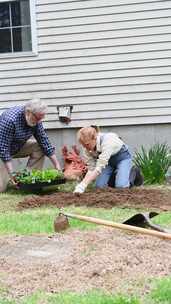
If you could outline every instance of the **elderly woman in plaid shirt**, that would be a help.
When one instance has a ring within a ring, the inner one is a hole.
[[[46,104],[38,99],[33,99],[24,106],[16,106],[9,109],[3,112],[0,116],[0,184],[0,192],[4,192],[10,179],[14,185],[15,181],[13,177],[13,169],[12,158],[18,158],[29,157],[27,164],[27,168],[31,170],[33,169],[42,169],[44,161],[46,155],[51,161],[55,169],[61,170],[60,165],[56,157],[55,152],[55,148],[51,144],[45,131],[42,124],[42,120],[45,116],[47,109]],[[33,135],[33,139],[31,138]]]

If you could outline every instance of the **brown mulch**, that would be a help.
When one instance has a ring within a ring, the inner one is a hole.
[[[95,207],[104,208],[111,208],[116,206],[124,208],[128,207],[135,208],[159,209],[160,210],[167,211],[171,210],[171,190],[167,189],[154,189],[139,187],[140,188],[124,189],[116,189],[110,188],[93,190],[82,194],[76,194],[69,192],[57,192],[52,194],[44,195],[34,195],[27,197],[21,202],[18,205],[18,209],[20,210],[24,208],[32,208],[39,207],[45,205],[51,205],[55,206],[59,208],[65,207],[70,205],[81,206]]]

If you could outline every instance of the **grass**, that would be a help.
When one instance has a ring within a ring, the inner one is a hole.
[[[162,213],[156,217],[154,217],[152,221],[157,224],[160,224],[161,225],[170,227],[171,225],[171,212],[164,212]]]
[[[19,300],[9,299],[6,297],[0,297],[0,304],[96,304],[94,303],[103,304],[171,304],[171,277],[169,278],[165,278],[158,280],[154,280],[150,288],[149,294],[140,299],[136,296],[118,295],[104,293],[98,290],[87,292],[88,293],[78,294],[69,292],[65,292],[57,294],[51,294],[42,292],[44,291],[39,291],[29,296],[23,298]]]
[[[101,293],[103,292],[90,292],[86,294],[81,295],[72,293],[63,293],[63,294],[47,296],[46,298],[46,302],[44,303],[53,304],[96,304],[94,303],[103,304],[139,304],[139,301],[133,298],[129,298],[122,296],[117,296]],[[22,304],[36,304],[36,302],[26,302]]]
[[[22,201],[24,198],[23,194],[17,194],[15,190],[14,194],[13,192],[7,193],[0,193],[0,213],[2,213],[15,210],[16,207],[19,201]]]
[[[151,304],[155,304],[159,303],[166,304],[170,304],[171,302],[171,278],[164,278],[159,280],[154,284],[156,285],[152,291],[150,297],[151,298],[150,301],[152,300]]]
[[[41,208],[33,209],[27,209],[21,212],[12,211],[0,213],[0,235],[9,234],[13,234],[28,235],[36,233],[44,234],[45,233],[50,234],[54,233],[53,223],[60,210],[54,207],[45,208]],[[137,212],[135,210],[117,208],[114,208],[110,210],[100,209],[101,208],[94,209],[96,208],[89,209],[85,207],[72,207],[68,208],[65,208],[64,211],[74,213],[96,217],[102,218],[103,219],[116,221],[120,222]],[[88,229],[92,229],[97,228],[97,225],[84,222],[78,220],[70,219],[69,222],[71,228],[75,228],[83,230]]]
[[[96,304],[94,303],[103,304],[140,304],[139,300],[136,300],[138,299],[132,297],[130,298],[122,296],[117,296],[104,294],[101,292],[92,292],[85,294],[80,295],[80,294],[69,293],[65,293],[50,295],[39,292],[22,300],[18,302],[14,300],[9,300],[4,298],[0,299],[0,304]]]
[[[59,209],[52,207],[47,208],[43,207],[42,208],[32,209],[27,209],[20,212],[15,212],[14,210],[7,212],[0,213],[0,235],[14,235],[18,234],[20,235],[43,234],[54,234],[54,228],[53,224],[55,219],[59,212]],[[64,212],[74,213],[84,215],[95,217],[116,222],[122,222],[138,212],[136,209],[132,209],[124,208],[126,209],[117,208],[108,209],[98,208],[74,207],[69,207],[64,209]],[[81,221],[74,219],[69,219],[70,229],[76,229],[85,230],[98,229],[99,225],[89,223]],[[153,218],[153,222],[166,226],[171,227],[171,212],[163,212],[154,219]]]

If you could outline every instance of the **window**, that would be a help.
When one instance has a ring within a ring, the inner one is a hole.
[[[32,51],[32,44],[31,29],[30,6],[30,0],[17,0],[19,1],[0,2],[0,53],[6,53],[25,52]]]

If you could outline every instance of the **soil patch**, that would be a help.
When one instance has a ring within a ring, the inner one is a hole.
[[[70,205],[81,206],[95,207],[104,208],[111,208],[115,206],[122,207],[143,208],[160,210],[167,211],[171,210],[171,190],[165,189],[152,189],[140,187],[141,188],[123,189],[115,189],[111,188],[101,189],[91,191],[80,194],[76,194],[64,192],[57,192],[52,194],[46,195],[35,195],[27,197],[21,202],[17,205],[19,209],[26,208],[32,208],[39,207],[45,205],[53,205],[59,208],[65,207]]]
[[[152,237],[132,234],[114,230],[110,228],[100,228],[94,231],[88,232],[68,230],[65,234],[56,234],[50,237],[46,236],[30,236],[0,237],[0,284],[8,290],[8,295],[16,298],[41,290],[48,292],[59,292],[63,291],[84,292],[95,288],[114,293],[122,292],[135,295],[136,292],[141,295],[149,291],[149,279],[165,277],[170,275],[171,271],[171,242]]]
[[[153,237],[125,232],[109,228],[99,227],[95,230],[91,231],[80,231],[69,229],[64,234],[58,233],[49,237],[45,235],[32,236],[0,237],[0,285],[7,289],[8,295],[17,298],[41,290],[48,292],[59,292],[63,291],[84,292],[93,289],[101,289],[107,292],[115,293],[136,294],[142,295],[150,290],[149,280],[169,276],[171,272],[171,242],[167,240],[163,240]],[[168,189],[150,189],[142,187],[138,188],[120,190],[111,188],[100,190],[93,190],[80,195],[69,193],[59,192],[47,195],[35,195],[25,198],[18,206],[19,209],[40,207],[44,205],[53,205],[59,208],[70,205],[81,206],[111,208],[115,206],[122,207],[146,208],[150,210],[171,210],[171,191]]]

